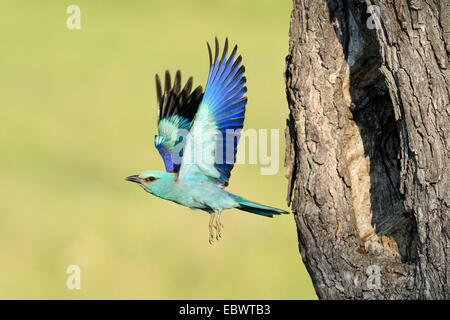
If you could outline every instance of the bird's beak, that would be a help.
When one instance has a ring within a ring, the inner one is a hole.
[[[142,182],[141,181],[138,175],[134,175],[130,176],[124,179],[127,181],[138,183]]]

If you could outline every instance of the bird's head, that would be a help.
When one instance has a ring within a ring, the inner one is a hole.
[[[137,175],[132,175],[124,179],[125,180],[139,184],[144,190],[152,194],[158,195],[159,192],[168,181],[169,180],[173,180],[172,174],[170,173],[159,171],[144,171]]]

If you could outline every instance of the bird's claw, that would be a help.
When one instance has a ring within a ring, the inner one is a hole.
[[[221,232],[222,226],[220,222],[216,222],[216,225],[214,226],[216,230],[216,239],[218,240],[222,237]]]
[[[218,241],[220,237],[221,238],[222,237],[221,232],[221,230],[222,232],[221,227],[219,223],[216,227],[217,232],[216,234],[216,238]]]
[[[214,240],[214,233],[212,229],[210,229],[209,239],[209,243],[212,244],[213,244]]]
[[[221,232],[223,225],[220,221],[220,212],[216,215],[212,215],[210,220],[209,227],[210,236],[209,239],[209,243],[212,244],[215,237],[217,241],[218,240],[222,237]],[[214,229],[216,229],[216,233],[214,237]]]

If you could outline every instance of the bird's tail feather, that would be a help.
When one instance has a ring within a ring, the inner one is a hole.
[[[240,206],[236,207],[236,208],[240,210],[268,217],[273,217],[273,215],[287,214],[290,213],[284,210],[283,210],[268,206],[252,202],[239,196],[230,193],[234,200],[238,202]]]

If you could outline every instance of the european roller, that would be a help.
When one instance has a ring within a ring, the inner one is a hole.
[[[148,193],[193,209],[200,209],[210,214],[209,227],[209,242],[220,239],[223,225],[220,221],[222,210],[234,208],[267,217],[289,213],[283,210],[256,203],[226,191],[232,169],[234,165],[237,145],[244,121],[247,101],[244,72],[241,56],[236,56],[237,46],[229,53],[228,38],[225,42],[223,53],[219,57],[219,44],[216,37],[214,57],[208,42],[207,45],[209,54],[210,68],[205,91],[199,86],[191,92],[193,81],[191,76],[181,90],[181,72],[177,70],[172,87],[170,73],[166,70],[164,90],[163,92],[160,79],[156,74],[156,84],[158,111],[158,133],[155,137],[155,145],[163,160],[166,171],[144,171],[137,175],[131,175],[125,180],[137,183]]]

